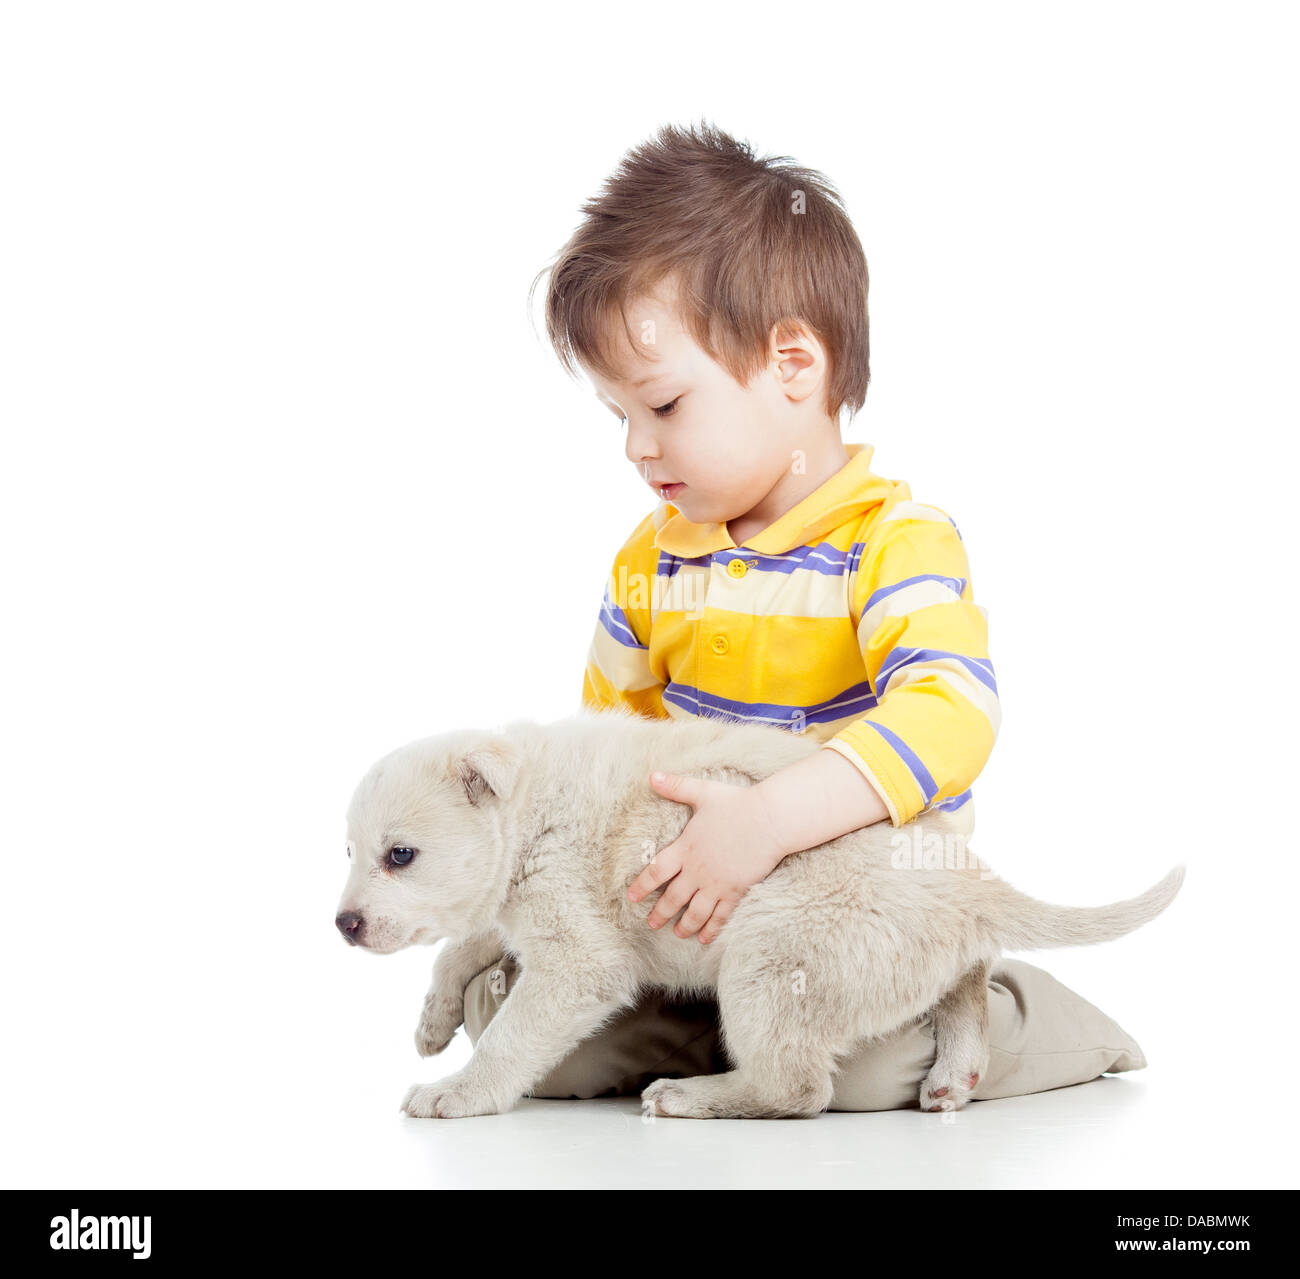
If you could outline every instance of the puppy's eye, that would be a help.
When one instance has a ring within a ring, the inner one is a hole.
[[[418,850],[409,847],[397,846],[390,849],[389,856],[390,865],[403,866],[407,865],[412,861]]]

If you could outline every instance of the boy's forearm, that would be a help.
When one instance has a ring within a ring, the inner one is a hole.
[[[755,789],[769,816],[781,846],[789,853],[815,847],[848,832],[890,818],[885,803],[860,771],[835,750],[821,749],[810,756],[773,774],[756,785]]]

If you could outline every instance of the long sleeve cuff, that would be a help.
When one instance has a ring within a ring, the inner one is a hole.
[[[929,809],[963,797],[989,757],[995,739],[992,727],[980,712],[960,714],[961,724],[952,723],[952,714],[935,719],[933,697],[895,697],[888,708],[891,724],[882,723],[885,703],[870,715],[849,725],[823,744],[823,748],[834,749],[854,764],[880,795],[896,828]],[[914,744],[924,740],[928,745],[924,758]],[[920,692],[919,685],[913,685],[908,692]]]

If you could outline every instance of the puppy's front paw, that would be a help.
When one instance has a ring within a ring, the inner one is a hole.
[[[419,1056],[430,1057],[439,1054],[448,1046],[463,1022],[463,1000],[447,997],[427,998],[415,1035],[415,1042]]]
[[[714,1117],[714,1111],[702,1094],[707,1086],[700,1083],[698,1079],[679,1080],[667,1078],[661,1078],[654,1081],[641,1092],[643,1112],[649,1107],[648,1113],[666,1117],[705,1118]]]
[[[471,1084],[457,1074],[430,1085],[414,1085],[407,1091],[400,1109],[415,1118],[454,1118],[501,1113],[506,1107],[501,1107],[487,1093]]]

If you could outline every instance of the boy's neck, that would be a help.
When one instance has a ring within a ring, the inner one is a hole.
[[[743,545],[746,540],[769,526],[839,472],[851,460],[836,430],[834,438],[815,449],[807,449],[802,471],[787,469],[765,497],[753,508],[740,517],[727,521],[727,533],[738,547]]]

